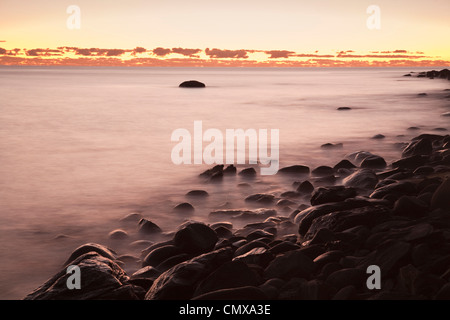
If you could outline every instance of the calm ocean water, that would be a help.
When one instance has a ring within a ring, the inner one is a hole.
[[[449,111],[449,102],[443,98],[448,81],[401,77],[408,72],[428,69],[400,68],[297,69],[154,68],[0,67],[0,262],[0,299],[19,299],[53,275],[75,247],[88,241],[110,245],[122,254],[137,254],[126,247],[109,242],[107,233],[122,226],[117,221],[128,213],[138,211],[169,232],[186,219],[208,221],[208,212],[227,202],[234,208],[243,207],[245,194],[257,192],[277,192],[288,189],[292,181],[276,177],[258,178],[251,190],[235,188],[240,181],[238,176],[217,185],[205,185],[197,177],[208,165],[173,165],[170,155],[175,143],[170,140],[172,130],[185,128],[192,132],[194,120],[202,120],[204,129],[280,129],[280,167],[293,164],[320,165],[334,165],[348,153],[363,150],[381,154],[388,162],[399,157],[400,151],[395,145],[421,133],[432,132],[435,127],[450,128],[448,118],[440,117],[441,113]],[[206,189],[211,195],[205,202],[195,203],[196,213],[188,217],[173,213],[172,209],[177,203],[186,201],[184,195],[189,189]],[[192,78],[206,83],[207,89],[179,89],[178,84]],[[325,150],[319,147],[327,142],[344,144],[343,149]],[[379,133],[387,137],[382,140],[369,139]],[[351,107],[352,111],[337,111],[337,107]],[[421,127],[419,131],[406,130],[412,126]],[[428,93],[425,98],[416,95],[423,92]],[[55,239],[61,233],[69,237]],[[134,230],[127,229],[134,240]]]

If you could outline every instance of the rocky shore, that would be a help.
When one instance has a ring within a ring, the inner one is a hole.
[[[189,221],[178,227],[166,241],[150,242],[151,237],[162,234],[161,227],[137,213],[124,216],[122,222],[134,225],[141,239],[133,243],[135,248],[142,248],[139,256],[120,255],[102,244],[88,243],[74,250],[60,271],[45,283],[27,296],[25,300],[58,299],[165,300],[299,300],[377,300],[406,299],[450,299],[450,135],[422,134],[412,139],[403,149],[401,159],[388,163],[382,156],[365,151],[353,152],[333,167],[323,166],[313,168],[300,164],[280,169],[278,174],[292,178],[292,186],[277,194],[253,194],[245,198],[250,208],[238,209],[219,208],[210,212],[210,217],[219,222],[209,223]],[[202,173],[201,178],[208,182],[218,183],[228,175],[239,175],[247,178],[249,185],[257,174],[253,168],[239,169],[233,166],[218,165]],[[81,276],[81,289],[68,289],[67,281],[71,274],[66,272],[69,265],[79,266]],[[380,268],[380,289],[367,288],[368,267],[374,265]],[[200,199],[211,196],[204,190],[191,190],[185,197]],[[120,241],[129,235],[121,229],[110,232],[110,238]],[[196,210],[191,203],[185,201],[173,209],[180,212]],[[127,275],[124,268],[130,264],[138,265],[137,271]],[[235,228],[235,221],[246,222],[243,228]],[[298,204],[300,199],[307,200],[310,205]]]

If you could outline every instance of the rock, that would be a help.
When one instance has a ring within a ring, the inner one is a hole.
[[[343,182],[344,186],[348,187],[352,187],[362,189],[373,189],[378,182],[378,178],[375,173],[371,170],[367,169],[362,169],[355,172],[349,176],[344,179]]]
[[[378,135],[374,135],[371,139],[379,140],[380,139],[384,139],[385,137],[385,136],[381,134],[376,134]]]
[[[430,166],[421,166],[414,170],[413,174],[416,175],[426,175],[430,174],[434,172],[434,168]]]
[[[218,300],[222,301],[227,300],[268,300],[266,295],[260,288],[249,286],[237,288],[227,289],[223,289],[211,292],[196,297],[192,300]]]
[[[196,254],[203,253],[207,252],[213,249],[218,240],[218,238],[214,230],[202,223],[194,223],[196,222],[185,225],[182,229],[177,231],[174,237],[174,244],[180,248],[183,252]]]
[[[326,203],[343,201],[349,198],[354,198],[357,194],[356,189],[350,187],[338,186],[333,186],[329,187],[321,187],[314,191],[310,200],[312,206],[314,206]]]
[[[292,165],[294,166],[285,167],[278,170],[278,173],[282,174],[297,175],[306,175],[310,173],[310,171],[309,167],[302,165]]]
[[[217,222],[210,225],[211,228],[214,229],[218,228],[219,227],[223,227],[228,229],[231,230],[233,229],[233,224],[231,222],[225,221],[221,221],[223,222]]]
[[[272,204],[275,199],[275,197],[273,195],[269,194],[254,194],[245,198],[245,201],[248,202],[254,202],[266,204]]]
[[[413,127],[408,127],[407,130],[412,131],[416,131],[421,129],[419,127],[411,126]]]
[[[186,195],[186,196],[191,197],[208,197],[209,195],[207,191],[203,190],[190,190]]]
[[[426,203],[424,203],[417,198],[412,196],[402,196],[395,202],[393,210],[393,214],[399,216],[404,216],[415,219],[426,216],[428,212],[428,207]]]
[[[274,234],[264,230],[258,229],[260,230],[256,230],[247,235],[247,239],[250,241],[263,238],[273,239],[275,235]],[[276,234],[276,230],[275,228],[275,232]]]
[[[365,226],[370,228],[381,222],[386,220],[390,214],[390,210],[384,206],[377,205],[373,206],[368,206],[340,211],[333,212],[319,217],[313,220],[305,235],[305,239],[310,239],[321,229],[328,229],[334,233],[344,231],[344,230],[358,226]],[[303,226],[302,230],[302,234],[306,228]],[[302,227],[301,223],[299,227]]]
[[[221,226],[218,227],[213,229],[216,233],[219,238],[230,238],[232,235],[232,231],[229,229],[225,227]]]
[[[190,81],[185,81],[180,84],[179,87],[186,88],[202,88],[206,87],[204,83],[194,80],[188,80]]]
[[[95,252],[104,257],[111,260],[115,260],[116,258],[116,253],[111,249],[99,244],[93,243],[89,243],[82,245],[77,248],[72,252],[70,256],[64,264],[67,265],[71,263],[72,261],[85,254],[91,252]]]
[[[360,167],[363,168],[385,168],[387,165],[385,161],[382,157],[374,155],[367,157],[361,162]]]
[[[450,116],[450,112],[444,112],[446,113],[442,113],[441,116],[448,117]]]
[[[409,143],[407,147],[403,150],[402,156],[403,158],[411,156],[420,155],[429,155],[432,153],[433,149],[432,142],[430,139],[424,138],[422,139],[416,140]]]
[[[80,269],[81,281],[81,288],[76,290],[69,290],[67,284],[69,277],[73,274],[67,271],[68,264],[60,271],[44,284],[25,297],[25,300],[89,300],[110,298],[121,300],[137,300],[138,297],[134,291],[132,286],[125,287],[129,279],[120,266],[110,259],[96,252],[88,252],[79,256],[74,260],[69,263],[76,266]]]
[[[296,250],[302,248],[298,245],[289,241],[281,241],[281,242],[275,245],[269,249],[270,251],[273,255],[277,255],[281,253],[283,253],[294,250]]]
[[[276,204],[276,206],[280,207],[291,206],[297,206],[297,203],[293,201],[286,199],[280,199]]]
[[[327,143],[322,145],[321,144],[321,148],[326,149],[331,149],[342,148],[343,146],[343,144],[341,143],[331,144],[333,143]]]
[[[314,270],[314,262],[308,257],[303,253],[299,250],[290,251],[284,254],[278,256],[273,260],[270,263],[267,267],[264,272],[264,277],[267,279],[273,278],[288,279],[295,277],[299,277],[308,278]]]
[[[226,175],[235,175],[237,171],[236,167],[232,164],[228,166],[223,170],[223,174]]]
[[[402,195],[411,195],[415,194],[416,191],[415,186],[413,183],[406,181],[402,181],[394,183],[393,183],[377,189],[370,195],[371,198],[380,199],[387,195],[393,195],[391,194]]]
[[[342,288],[333,296],[332,300],[356,300],[356,289],[355,287],[350,285]]]
[[[345,111],[352,110],[352,108],[350,107],[338,107],[337,110],[340,111]]]
[[[450,178],[447,178],[437,189],[434,193],[432,198],[431,201],[431,207],[433,210],[439,208],[445,210],[450,210]]]
[[[316,270],[319,270],[328,263],[337,262],[344,256],[344,253],[340,250],[333,250],[324,253],[315,258],[313,261],[315,265]]]
[[[223,248],[202,255],[176,265],[163,273],[157,278],[145,296],[145,300],[188,300],[192,298],[195,290],[195,286],[218,268],[218,267],[231,260],[233,252],[231,248]]]
[[[413,170],[421,166],[425,165],[427,161],[427,157],[420,155],[416,155],[408,157],[392,162],[392,166],[394,168],[411,169]]]
[[[178,264],[186,261],[194,257],[190,254],[182,253],[170,257],[165,260],[156,266],[156,267],[159,271],[164,272],[168,270]]]
[[[150,266],[146,266],[138,270],[131,275],[131,279],[138,278],[147,278],[155,280],[155,279],[161,275],[161,272],[155,268]]]
[[[144,259],[142,266],[143,267],[149,266],[156,267],[161,263],[167,259],[171,257],[179,254],[183,252],[177,247],[173,245],[167,245],[155,249],[153,250],[149,253],[147,255]]]
[[[334,173],[334,172],[333,168],[326,166],[320,166],[311,171],[314,176],[325,177],[323,176],[333,175]]]
[[[296,191],[303,194],[309,194],[313,192],[314,191],[314,187],[308,180],[301,182]]]
[[[342,160],[332,168],[335,170],[344,169],[352,169],[356,168],[356,166],[348,160],[344,159],[345,160]]]
[[[206,293],[224,289],[228,289],[249,286],[258,286],[258,281],[256,275],[244,262],[234,260],[226,263],[220,266],[203,280],[198,286],[193,296],[195,297]]]
[[[139,221],[143,218],[142,214],[138,213],[131,213],[129,214],[128,214],[122,218],[121,217],[120,222],[129,223],[135,223]]]
[[[222,174],[223,172],[224,165],[217,165],[212,168],[207,170],[200,174],[200,177],[211,177],[215,174]]]
[[[334,287],[339,290],[345,287],[349,286],[353,286],[357,288],[364,286],[366,282],[367,276],[363,270],[355,268],[348,268],[336,271],[329,275],[326,281],[328,283]]]
[[[241,170],[239,173],[240,176],[248,178],[252,178],[256,176],[256,170],[253,168],[248,168]]]
[[[111,231],[108,235],[108,237],[112,240],[124,240],[129,238],[129,237],[128,233],[123,230],[119,229],[118,229]]]
[[[151,235],[152,234],[160,233],[162,232],[161,228],[151,221],[150,221],[146,219],[141,219],[139,222],[139,231],[137,231],[141,234]]]
[[[299,232],[302,236],[307,232],[313,220],[321,216],[328,214],[332,212],[346,210],[363,207],[369,205],[369,203],[367,200],[355,199],[348,199],[342,202],[326,203],[321,205],[315,206],[310,207],[298,213],[294,220],[295,223],[299,223]]]
[[[269,246],[263,242],[256,239],[256,240],[251,241],[243,245],[237,249],[236,250],[234,254],[235,257],[246,253],[255,248],[265,248],[265,249]]]
[[[427,96],[427,93],[419,93],[418,96]]]
[[[186,203],[181,203],[175,206],[173,209],[175,212],[186,213],[190,213],[196,210],[194,208],[190,203],[184,202]]]
[[[437,300],[450,300],[450,283],[446,283],[446,284],[442,286],[442,287],[436,295],[435,298]]]
[[[273,209],[260,208],[260,209],[251,210],[243,209],[230,209],[216,210],[209,213],[210,217],[218,216],[222,216],[230,218],[243,219],[262,219],[277,215],[277,211]]]
[[[248,265],[257,265],[262,267],[263,268],[267,267],[268,263],[272,260],[273,260],[273,254],[265,248],[261,247],[256,247],[245,253],[234,258],[233,261],[240,261]]]
[[[375,155],[369,152],[365,151],[357,151],[359,152],[355,152],[348,155],[345,157],[353,161],[358,164],[359,164],[366,158],[370,156],[375,156]]]

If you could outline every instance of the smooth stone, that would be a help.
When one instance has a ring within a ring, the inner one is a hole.
[[[432,141],[429,139],[425,138],[413,141],[409,143],[407,147],[403,150],[402,155],[403,158],[411,156],[420,155],[429,155],[432,153],[433,149]]]
[[[345,111],[352,110],[352,108],[350,107],[338,107],[337,110],[340,111]]]
[[[289,251],[300,249],[301,247],[298,245],[289,241],[282,241],[269,249],[270,251],[273,255],[277,255],[283,253],[285,253]]]
[[[233,261],[240,261],[248,265],[257,265],[263,268],[267,267],[267,266],[271,260],[272,261],[274,257],[272,253],[272,252],[265,248],[261,247],[256,247],[245,253],[234,258],[233,257]]]
[[[241,170],[239,173],[239,175],[243,177],[250,178],[256,177],[256,170],[253,168],[248,168]]]
[[[167,245],[155,249],[148,253],[144,260],[142,264],[142,268],[143,267],[149,266],[156,267],[165,260],[171,257],[179,254],[183,252],[177,246],[171,245]]]
[[[216,233],[219,238],[229,238],[233,235],[231,230],[225,227],[221,226],[217,227],[212,229],[216,232]]]
[[[338,186],[333,186],[329,187],[320,187],[314,191],[309,202],[314,206],[326,203],[343,201],[349,198],[354,198],[357,194],[356,189],[350,187]]]
[[[332,144],[334,143],[326,143],[322,145],[321,144],[321,148],[326,149],[331,149],[342,148],[343,146],[343,144],[341,143]]]
[[[364,158],[360,165],[361,168],[384,168],[387,166],[386,162],[382,157],[374,155]]]
[[[231,222],[225,221],[221,221],[223,222],[216,222],[210,225],[211,228],[214,229],[219,227],[223,227],[228,229],[231,230],[233,229],[233,224]]]
[[[320,166],[312,170],[312,174],[315,176],[322,177],[326,176],[333,175],[334,171],[333,168],[332,168],[328,166]]]
[[[159,271],[164,272],[168,270],[178,264],[186,261],[192,258],[191,254],[182,253],[170,257],[165,260],[156,266],[156,267]]]
[[[385,136],[381,134],[376,134],[378,135],[374,135],[371,139],[376,139],[374,140],[383,139],[385,138]]]
[[[367,279],[367,275],[363,270],[355,268],[347,268],[336,271],[329,275],[326,281],[328,283],[334,287],[339,290],[345,287],[349,286],[353,286],[357,288],[364,286]]]
[[[303,253],[299,250],[290,251],[284,254],[278,256],[273,260],[270,263],[264,271],[264,277],[267,279],[273,278],[288,279],[295,277],[309,277],[314,270],[314,264],[311,258],[310,258]]]
[[[114,230],[109,233],[108,236],[111,240],[124,240],[129,238],[129,236],[127,232],[123,230],[119,229],[115,230]]]
[[[232,164],[228,166],[223,170],[223,174],[226,175],[235,175],[237,171],[237,168],[233,165]]]
[[[219,173],[223,173],[224,165],[217,165],[212,168],[205,171],[198,176],[205,177],[210,177],[214,175],[215,174]]]
[[[297,175],[306,175],[310,173],[310,168],[306,166],[302,165],[292,165],[294,166],[284,167],[278,170],[278,173],[282,174]]]
[[[406,181],[401,181],[399,182],[393,183],[377,189],[370,195],[370,198],[381,199],[385,196],[391,194],[407,195],[411,195],[415,194],[416,190],[415,186],[413,183]]]
[[[414,170],[415,169],[426,164],[427,160],[427,156],[417,155],[413,155],[415,156],[410,156],[393,162],[392,165],[393,168],[397,168],[410,169]]]
[[[162,232],[161,228],[151,221],[150,221],[146,219],[141,219],[138,224],[139,224],[139,228],[138,232],[141,234],[153,234],[160,233]]]
[[[191,213],[191,212],[195,211],[194,207],[189,203],[185,202],[186,203],[181,203],[177,205],[173,208],[174,211],[179,212]]]
[[[145,296],[145,300],[187,300],[191,299],[194,293],[196,285],[223,264],[231,260],[233,252],[231,248],[223,248],[196,257],[176,265],[163,273],[155,280]]]
[[[421,166],[414,170],[413,174],[416,175],[426,175],[430,174],[434,172],[434,168],[430,166]]]
[[[183,252],[196,254],[211,251],[217,243],[218,239],[216,232],[212,229],[206,225],[202,223],[193,222],[188,224],[181,229],[176,232],[174,238],[173,238],[175,246],[179,247]]]
[[[313,192],[314,191],[314,187],[310,181],[306,180],[299,184],[299,185],[296,191],[303,194],[309,194]]]
[[[416,197],[410,196],[402,196],[395,202],[393,210],[393,214],[399,216],[404,216],[415,219],[426,216],[428,213],[428,208],[427,204],[423,202]]]
[[[338,262],[344,255],[343,251],[337,250],[332,250],[324,253],[315,258],[313,261],[315,265],[316,270],[319,270],[324,266],[329,263],[334,262]]]
[[[441,116],[448,117],[450,117],[450,112],[444,112],[446,113],[442,113]]]
[[[186,195],[186,196],[191,197],[205,197],[209,196],[208,192],[204,190],[190,190]]]
[[[139,222],[143,217],[142,214],[138,213],[130,213],[120,219],[120,222],[133,223]]]
[[[273,209],[260,208],[260,209],[251,210],[243,209],[225,209],[212,211],[209,215],[212,217],[217,216],[232,218],[239,219],[261,219],[266,218],[277,215],[277,211]]]
[[[344,186],[348,187],[352,187],[362,189],[373,189],[378,182],[378,178],[374,172],[372,170],[368,169],[362,169],[355,172],[349,176],[344,179],[343,182]]]
[[[334,170],[345,169],[352,169],[356,168],[356,166],[348,160],[344,159],[345,160],[342,160],[333,167]]]
[[[93,243],[88,243],[80,246],[74,250],[64,264],[65,265],[67,265],[74,260],[83,255],[90,252],[95,252],[104,257],[111,260],[115,260],[117,256],[116,252],[111,249],[99,244]]]
[[[131,278],[144,278],[155,279],[161,275],[161,272],[155,268],[151,266],[146,266],[134,272],[131,276]]]
[[[268,247],[269,246],[265,243],[261,241],[256,239],[257,240],[250,241],[236,249],[235,253],[234,254],[235,257],[246,253],[255,248],[259,248],[259,247],[267,249]]]
[[[268,194],[252,194],[254,195],[250,195],[247,197],[245,199],[246,202],[254,202],[266,204],[271,204],[275,199],[274,195]]]
[[[203,83],[195,80],[188,80],[190,81],[185,81],[180,84],[179,87],[186,88],[204,88],[207,86]]]
[[[288,199],[280,199],[276,204],[276,206],[282,207],[285,206],[297,206],[297,203]]]

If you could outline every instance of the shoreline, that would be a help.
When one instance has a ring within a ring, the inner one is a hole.
[[[206,225],[202,223],[186,224],[177,230],[164,236],[172,239],[150,245],[147,239],[161,233],[160,229],[153,223],[136,214],[124,217],[124,222],[138,227],[143,240],[135,245],[144,249],[140,257],[119,256],[103,245],[84,245],[73,252],[66,265],[78,265],[89,281],[81,279],[81,290],[70,291],[65,285],[69,276],[63,269],[45,284],[28,295],[25,299],[184,299],[229,299],[237,295],[247,299],[420,299],[449,298],[449,271],[450,207],[445,195],[449,193],[450,159],[450,139],[448,135],[425,134],[415,137],[405,149],[403,158],[388,164],[381,156],[365,152],[357,152],[333,167],[321,166],[316,168],[298,167],[282,168],[278,174],[294,178],[298,183],[282,193],[279,199],[270,194],[255,194],[246,198],[247,210],[231,210],[221,207],[209,214],[227,222]],[[250,185],[255,174],[250,170],[235,170],[233,166],[222,168],[217,166],[204,175],[206,180],[220,180],[223,175],[246,175]],[[379,265],[382,272],[381,291],[365,289],[367,266]],[[309,198],[312,207],[292,208],[294,202],[290,200],[298,197]],[[128,236],[120,230],[114,230],[109,237],[118,241]],[[143,268],[129,275],[124,271],[125,265],[139,265]],[[229,221],[246,221],[246,227],[234,229]],[[176,207],[182,212],[193,210],[188,202]],[[198,190],[190,195],[195,198],[208,197]],[[343,185],[335,186],[336,176],[343,179]]]

